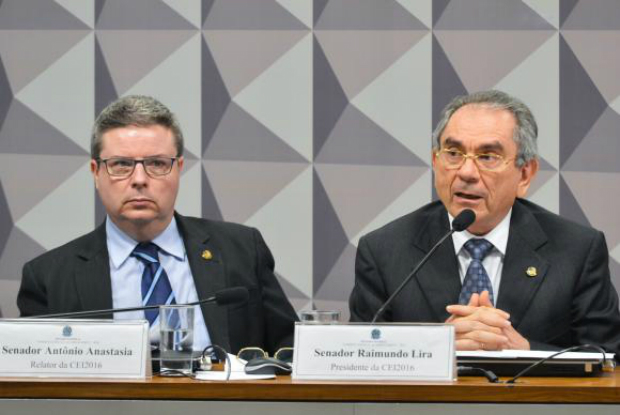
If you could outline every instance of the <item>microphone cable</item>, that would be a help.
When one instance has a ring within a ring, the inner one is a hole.
[[[606,358],[605,350],[601,347],[597,345],[588,344],[573,346],[560,351],[537,361],[528,366],[512,378],[504,382],[507,384],[515,384],[516,380],[530,372],[535,368],[556,357],[565,353],[581,350],[594,350],[601,353],[602,357],[600,363],[604,371],[615,368],[615,363]]]
[[[458,375],[465,376],[471,376],[482,375],[491,383],[500,383],[498,376],[492,371],[477,367],[461,366],[457,366],[457,371]]]

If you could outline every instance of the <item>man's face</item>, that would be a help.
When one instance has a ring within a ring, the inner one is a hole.
[[[455,149],[467,154],[494,153],[502,156],[510,161],[497,170],[491,171],[479,170],[473,159],[467,159],[459,169],[449,170],[437,156],[433,153],[433,168],[435,175],[435,186],[439,197],[452,216],[456,217],[463,209],[472,209],[476,214],[476,221],[468,230],[473,233],[481,235],[489,232],[505,217],[517,197],[524,197],[538,168],[537,160],[533,160],[518,168],[514,162],[518,149],[513,137],[516,121],[513,115],[509,112],[479,105],[470,104],[462,107],[454,113],[440,138],[440,148]]]
[[[170,223],[173,215],[175,202],[178,191],[180,174],[183,164],[182,156],[173,166],[170,174],[153,178],[145,172],[143,164],[136,164],[135,169],[129,177],[120,178],[109,175],[105,165],[91,160],[91,168],[100,197],[107,213],[116,225],[125,231],[138,230],[151,227],[160,232]],[[141,159],[155,156],[176,157],[176,150],[173,133],[163,126],[155,125],[145,127],[131,126],[109,130],[102,137],[101,160],[113,157],[125,157],[135,159]]]

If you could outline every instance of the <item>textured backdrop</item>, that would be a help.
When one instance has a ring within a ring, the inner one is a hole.
[[[239,222],[260,228],[274,254],[281,282],[296,307],[338,308],[346,313],[346,302],[353,283],[353,263],[357,240],[363,234],[431,200],[430,135],[440,110],[454,95],[494,87],[516,95],[530,105],[539,121],[542,167],[529,198],[566,217],[606,231],[615,283],[620,287],[620,224],[616,213],[620,195],[620,98],[620,2],[611,0],[167,0],[0,0],[0,304],[6,315],[16,315],[15,299],[23,262],[94,228],[103,218],[88,169],[89,131],[95,116],[109,101],[126,94],[150,94],[160,99],[179,115],[186,138],[186,164],[178,206],[180,213]]]

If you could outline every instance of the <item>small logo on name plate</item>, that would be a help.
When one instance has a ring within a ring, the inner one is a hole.
[[[371,338],[374,340],[379,340],[381,337],[381,330],[377,329],[373,329],[371,332]]]
[[[65,337],[71,337],[72,333],[72,328],[69,326],[64,326],[62,331],[62,335]]]

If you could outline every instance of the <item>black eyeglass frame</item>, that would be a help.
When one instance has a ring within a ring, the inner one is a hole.
[[[170,157],[166,156],[153,156],[151,157],[147,157],[140,159],[135,159],[127,157],[112,157],[104,159],[100,158],[95,159],[95,160],[99,166],[102,162],[106,167],[106,171],[111,177],[122,178],[130,177],[134,172],[137,164],[142,164],[145,172],[149,177],[154,178],[162,177],[170,174],[174,166],[174,162],[179,160],[181,156]],[[107,162],[114,160],[121,160],[133,163],[132,164],[131,171],[125,174],[113,174]],[[170,167],[168,171],[160,174],[156,174],[150,171],[146,163],[156,160],[162,160],[162,159],[171,161]]]

